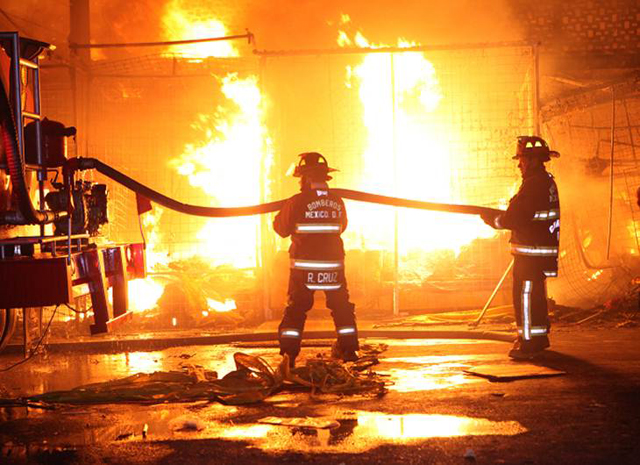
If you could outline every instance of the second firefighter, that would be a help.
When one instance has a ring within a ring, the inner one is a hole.
[[[515,343],[508,355],[514,359],[530,359],[549,346],[548,334],[550,327],[548,316],[546,288],[546,278],[558,277],[558,255],[560,228],[560,206],[557,186],[552,175],[546,171],[544,164],[554,157],[559,156],[558,152],[552,151],[543,139],[533,136],[522,136],[518,138],[515,158],[522,175],[522,183],[517,193],[510,201],[506,212],[498,215],[483,215],[484,221],[495,229],[511,229],[511,252],[514,257],[513,280],[513,302],[518,335]]]

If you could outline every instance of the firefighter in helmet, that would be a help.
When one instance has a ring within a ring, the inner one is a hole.
[[[560,153],[550,150],[548,144],[540,137],[522,136],[517,139],[516,155],[512,158],[517,160],[522,176],[522,183],[517,193],[510,201],[506,212],[496,215],[483,215],[483,220],[489,225],[497,229],[511,229],[511,252],[514,257],[513,280],[513,300],[518,336],[509,354],[511,358],[519,360],[533,358],[549,345],[548,333],[550,328],[548,317],[546,290],[546,278],[558,277],[558,253],[560,229],[560,206],[557,186],[552,175],[546,171],[544,163],[550,161],[551,157],[558,157]]]
[[[301,339],[307,313],[313,306],[315,291],[325,291],[327,306],[331,311],[337,334],[337,352],[344,361],[357,360],[358,340],[354,306],[350,301],[345,278],[343,241],[340,236],[347,226],[347,215],[343,200],[330,192],[327,181],[332,179],[329,173],[337,170],[329,167],[324,156],[315,152],[301,153],[293,175],[300,178],[301,192],[288,199],[273,221],[274,230],[282,237],[291,237],[290,256],[290,274],[287,305],[279,328],[280,354],[289,356],[291,367],[300,351]]]

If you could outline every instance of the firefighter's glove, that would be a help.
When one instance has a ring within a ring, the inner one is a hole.
[[[489,212],[485,212],[487,213],[482,213],[481,216],[482,220],[488,225],[495,229],[500,229],[499,218],[500,215],[495,213]]]

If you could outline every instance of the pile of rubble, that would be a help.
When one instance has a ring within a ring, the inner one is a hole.
[[[0,406],[26,405],[47,407],[62,404],[141,403],[148,404],[171,402],[186,402],[202,400],[212,400],[231,405],[238,405],[260,402],[277,392],[289,390],[308,390],[312,395],[321,393],[344,394],[363,394],[381,396],[386,393],[386,387],[382,377],[371,370],[371,366],[379,362],[375,355],[366,355],[354,362],[346,363],[333,359],[320,356],[306,361],[304,366],[289,368],[289,361],[286,355],[274,370],[263,358],[238,352],[233,356],[237,368],[219,379],[217,372],[190,365],[182,371],[157,372],[149,374],[140,373],[121,379],[85,385],[66,391],[56,391],[20,399],[0,399]]]

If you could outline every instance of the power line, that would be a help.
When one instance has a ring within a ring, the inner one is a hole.
[[[34,26],[41,29],[57,34],[65,34],[65,31],[58,29],[54,29],[48,26],[43,25],[36,22],[31,19],[25,18],[20,16],[13,13],[9,14],[4,9],[0,8],[0,14],[6,18],[12,26],[19,30],[22,30],[26,29],[15,22],[14,18],[24,22],[29,26]]]

